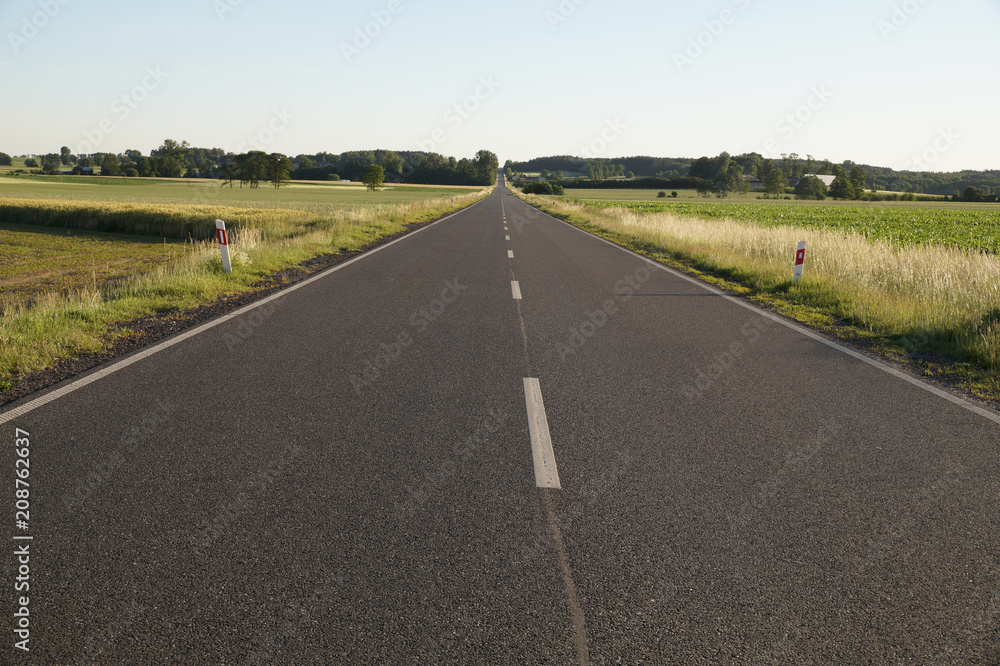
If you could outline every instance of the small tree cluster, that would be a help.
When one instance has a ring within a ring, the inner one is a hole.
[[[224,185],[229,184],[230,188],[237,179],[242,187],[247,184],[251,190],[259,188],[261,182],[270,182],[277,190],[283,184],[289,181],[292,163],[289,157],[280,153],[274,153],[268,154],[262,151],[251,151],[247,153],[236,155],[231,162],[222,164],[219,168],[218,176]]]
[[[800,179],[794,190],[797,199],[808,200],[825,200],[827,197],[827,188],[823,181],[816,177],[810,175]]]
[[[559,196],[563,195],[565,191],[563,187],[557,183],[547,182],[539,182],[535,183],[528,183],[523,186],[522,191],[526,194],[551,195]]]

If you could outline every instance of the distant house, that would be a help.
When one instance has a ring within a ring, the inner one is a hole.
[[[832,175],[805,174],[802,178],[810,177],[814,177],[822,181],[828,190],[832,187],[833,182],[837,179]],[[793,187],[798,185],[801,179],[796,179],[791,183]]]
[[[763,181],[758,178],[754,176],[748,175],[744,175],[744,178],[747,182],[751,191],[759,191],[763,189],[764,185]]]

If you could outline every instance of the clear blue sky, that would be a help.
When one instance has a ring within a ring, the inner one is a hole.
[[[0,151],[15,154],[55,152],[65,144],[75,151],[93,142],[95,152],[150,151],[168,137],[206,147],[246,150],[251,136],[267,150],[291,154],[376,148],[414,150],[423,145],[447,155],[472,157],[480,147],[495,151],[502,161],[556,154],[697,156],[756,151],[776,156],[781,152],[903,168],[917,155],[929,171],[1000,168],[1000,134],[997,130],[1000,4],[992,0],[845,0],[838,3],[738,0],[690,3],[643,0],[561,0],[486,2],[446,0],[368,0],[348,3],[313,0],[175,0],[169,3],[65,0],[4,0],[0,6],[0,77],[2,88]],[[357,32],[367,25],[374,38],[355,44]]]

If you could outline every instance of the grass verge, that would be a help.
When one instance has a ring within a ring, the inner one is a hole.
[[[768,227],[745,221],[696,219],[667,213],[643,213],[621,208],[598,208],[520,193],[521,199],[580,228],[690,274],[842,340],[853,342],[929,377],[939,379],[986,400],[1000,401],[1000,258],[990,253],[938,246],[897,246],[853,232],[793,227]],[[796,284],[792,284],[792,266],[797,240],[809,243],[805,277]]]
[[[334,210],[300,219],[301,211],[292,211],[294,219],[273,218],[271,228],[263,229],[250,224],[234,231],[230,236],[234,272],[224,275],[215,241],[194,241],[184,245],[183,255],[146,273],[67,293],[51,293],[37,298],[29,305],[13,305],[0,314],[0,392],[14,387],[21,375],[47,368],[60,360],[100,352],[116,340],[131,333],[119,325],[136,319],[170,313],[179,313],[224,298],[252,291],[270,276],[318,256],[355,252],[379,240],[405,231],[413,225],[427,222],[486,197],[491,189],[455,198],[455,205],[441,199],[390,206],[361,206]]]

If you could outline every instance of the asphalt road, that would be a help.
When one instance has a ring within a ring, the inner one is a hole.
[[[32,396],[0,415],[7,498],[15,493],[15,427],[30,434],[30,526],[18,530],[10,498],[4,661],[53,664],[434,663],[861,664],[996,663],[1000,654],[1000,478],[997,416],[979,412],[525,206],[500,187],[493,197],[252,308],[54,393]],[[18,599],[30,597],[30,654],[15,648]],[[29,592],[13,592],[17,547],[30,549]],[[546,452],[546,428],[554,467],[535,464]],[[544,405],[525,399],[533,378]]]

